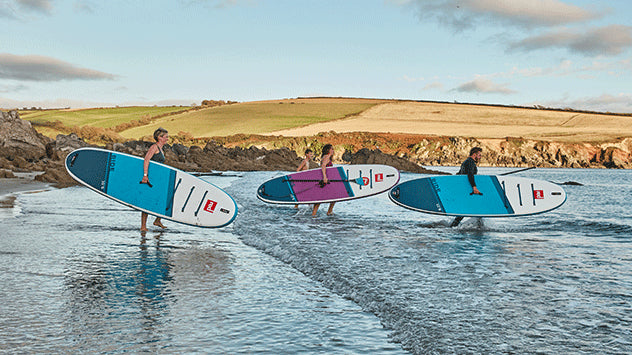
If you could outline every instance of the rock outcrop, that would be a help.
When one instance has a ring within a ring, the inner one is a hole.
[[[39,160],[46,157],[46,145],[51,140],[40,134],[34,129],[29,121],[20,119],[18,111],[0,112],[0,156],[8,158],[10,160],[20,157],[30,162]]]
[[[317,153],[325,143],[333,143],[336,148],[334,163],[364,164],[382,164],[394,166],[401,171],[420,173],[437,173],[422,166],[457,166],[466,158],[471,147],[480,146],[485,150],[479,166],[586,168],[632,168],[632,138],[626,138],[618,142],[598,144],[574,144],[527,140],[516,138],[478,140],[473,138],[378,134],[360,132],[340,134],[333,132],[327,132],[310,137],[239,136],[218,138],[221,142],[211,139],[189,146],[181,144],[165,145],[166,163],[182,170],[195,172],[275,170],[294,171],[302,159],[296,154],[310,148]],[[58,135],[54,141],[38,133],[28,121],[21,120],[17,111],[1,112],[0,123],[0,177],[12,177],[14,172],[40,171],[45,172],[35,178],[40,181],[55,183],[59,186],[68,186],[76,183],[64,169],[64,160],[69,151],[90,145],[76,134]],[[109,143],[104,148],[143,157],[153,142],[129,141],[124,143]]]

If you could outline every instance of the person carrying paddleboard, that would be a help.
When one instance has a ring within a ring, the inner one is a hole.
[[[305,151],[305,157],[300,164],[296,171],[298,172],[308,170],[310,169],[310,162],[313,157],[313,151],[310,149],[308,147]],[[298,204],[296,204],[294,208],[299,209]]]
[[[334,165],[332,161],[334,153],[334,149],[331,144],[327,144],[323,147],[321,157],[321,167],[323,178],[321,182],[321,186],[325,187],[324,186],[330,182],[327,177],[326,168]],[[316,203],[313,208],[312,217],[315,217],[319,207],[321,203]],[[331,202],[328,210],[327,215],[330,216],[333,214],[333,209],[335,202]]]
[[[468,175],[468,180],[472,188],[472,191],[470,195],[483,195],[477,188],[474,176],[477,174],[477,165],[482,155],[482,148],[478,147],[473,147],[470,151],[467,159],[461,164],[460,169],[457,173],[457,175]],[[458,217],[455,218],[451,225],[453,227],[457,226],[461,221],[464,217]]]
[[[169,136],[167,130],[163,128],[157,128],[153,135],[156,142],[149,149],[144,158],[143,171],[143,176],[141,183],[147,184],[151,187],[148,175],[150,162],[152,160],[161,163],[165,163],[165,156],[162,149],[168,140]],[[141,212],[141,232],[147,232],[146,222],[149,215],[146,212]],[[161,218],[157,217],[153,223],[155,225],[161,228],[166,228],[161,222]]]

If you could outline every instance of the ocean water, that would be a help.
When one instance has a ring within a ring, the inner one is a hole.
[[[519,175],[558,182],[575,181],[584,186],[564,186],[569,199],[561,208],[545,214],[519,218],[489,219],[465,219],[458,228],[449,228],[450,219],[403,209],[391,203],[385,194],[336,204],[334,217],[325,216],[326,204],[315,219],[308,207],[274,206],[259,201],[254,194],[260,183],[282,172],[249,172],[203,178],[229,191],[241,209],[235,223],[223,229],[202,229],[166,221],[167,231],[150,230],[145,236],[139,232],[140,214],[80,186],[18,195],[14,207],[0,211],[0,353],[140,353],[342,353],[346,354],[455,353],[540,353],[609,354],[632,353],[632,170],[605,170],[534,169]],[[509,170],[482,168],[478,173],[493,174]],[[404,173],[402,181],[424,176]]]

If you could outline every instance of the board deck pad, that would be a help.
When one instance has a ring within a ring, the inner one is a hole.
[[[305,204],[341,201],[367,197],[387,191],[398,183],[400,176],[399,171],[391,166],[381,165],[347,165],[328,167],[326,173],[330,182],[323,186],[319,185],[322,178],[322,169],[318,168],[294,173],[274,178],[263,183],[257,190],[257,197],[265,202],[279,204]]]
[[[422,212],[442,215],[472,217],[505,217],[531,215],[547,212],[559,207],[566,201],[566,193],[559,185],[545,181],[520,177],[487,175],[475,175],[475,181],[478,188],[484,195],[471,195],[472,188],[466,175],[429,177],[406,181],[394,187],[389,193],[389,198],[395,203],[403,207]]]
[[[221,227],[231,223],[237,215],[237,205],[230,195],[214,185],[182,171],[151,160],[148,174],[151,185],[139,183],[142,178],[144,159],[127,154],[96,148],[81,148],[72,152],[67,156],[65,164],[68,172],[75,180],[101,194],[123,204],[153,215],[186,224],[205,227]]]

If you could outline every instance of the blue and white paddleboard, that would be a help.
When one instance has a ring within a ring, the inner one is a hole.
[[[238,209],[234,199],[219,187],[173,167],[151,161],[148,173],[150,184],[139,184],[143,177],[143,167],[144,159],[136,156],[97,148],[80,148],[70,153],[66,158],[65,165],[68,172],[77,181],[100,194],[133,208],[155,216],[190,225],[205,227],[222,227],[231,223],[236,217]]]
[[[522,177],[487,175],[475,175],[476,186],[483,195],[471,195],[472,188],[466,175],[453,175],[421,178],[404,182],[391,189],[388,197],[395,203],[403,207],[421,212],[450,216],[477,217],[509,217],[531,215],[547,212],[559,207],[566,201],[566,192],[558,185],[550,182]]]

